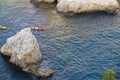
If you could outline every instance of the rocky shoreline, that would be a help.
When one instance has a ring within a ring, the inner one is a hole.
[[[117,0],[106,0],[108,1],[104,0],[31,0],[31,2],[36,3],[42,3],[40,2],[48,3],[52,3],[57,2],[56,8],[58,12],[67,13],[71,13],[75,14],[82,13],[94,12],[99,11],[109,12],[113,12],[119,9],[120,9],[120,8],[119,4]]]

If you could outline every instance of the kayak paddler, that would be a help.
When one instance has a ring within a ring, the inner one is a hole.
[[[38,27],[31,27],[32,30],[44,31],[44,28],[40,27],[42,28]]]

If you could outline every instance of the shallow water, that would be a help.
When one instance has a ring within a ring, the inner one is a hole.
[[[35,26],[40,26],[45,28],[45,31],[37,32],[39,31],[32,31],[39,43],[44,59],[41,65],[42,67],[46,67],[51,69],[56,73],[51,78],[45,79],[40,79],[41,80],[101,80],[104,70],[108,69],[112,69],[116,72],[116,76],[117,80],[120,80],[120,12],[117,12],[119,13],[115,15],[113,14],[109,14],[101,12],[97,13],[83,14],[72,16],[65,16],[61,14],[56,14],[52,5],[52,9],[47,9],[50,8],[43,5],[37,6],[37,8],[27,0],[0,0],[0,24],[3,25],[7,26],[9,28],[6,30],[0,30],[0,48],[5,43],[7,38],[14,35],[17,32],[26,27]],[[0,80],[39,80],[35,77],[29,74],[25,73],[20,70],[15,66],[11,64],[1,55],[0,56]]]

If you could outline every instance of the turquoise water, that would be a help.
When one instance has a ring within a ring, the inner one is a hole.
[[[45,79],[40,79],[41,80],[101,80],[104,70],[108,69],[112,69],[116,72],[116,76],[117,80],[120,80],[120,12],[117,13],[119,14],[109,14],[101,12],[97,13],[83,14],[72,16],[65,16],[61,14],[55,14],[54,9],[49,9],[44,5],[37,6],[37,8],[27,0],[0,0],[0,24],[3,25],[7,26],[9,28],[6,30],[0,30],[0,48],[5,43],[7,38],[14,35],[17,32],[26,27],[35,26],[45,27],[45,31],[37,32],[39,31],[32,31],[35,36],[37,39],[40,46],[41,52],[43,55],[44,59],[41,65],[41,67],[46,67],[51,69],[56,73],[51,78]],[[39,80],[39,79],[33,76],[29,74],[23,72],[15,66],[11,64],[1,55],[0,56],[0,80]]]

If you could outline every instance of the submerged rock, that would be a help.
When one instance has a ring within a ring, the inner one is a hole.
[[[53,0],[31,0],[31,2],[37,3],[41,2],[52,3],[55,1]]]
[[[110,11],[114,11],[118,9],[119,9],[119,5],[117,1],[118,0],[60,0],[58,4],[57,5],[57,9],[59,12],[70,13],[82,13],[86,12],[99,11],[105,11],[109,12]]]
[[[20,67],[20,69],[21,67],[23,71],[33,74],[40,77],[44,77],[43,78],[51,76],[54,73],[50,70],[46,69],[44,69],[44,71],[39,70],[42,69],[38,67],[38,66],[42,60],[42,55],[40,51],[39,46],[36,39],[31,32],[31,29],[30,28],[26,28],[22,30],[15,35],[7,39],[7,41],[3,46],[1,49],[1,53],[6,56],[10,56],[10,62]]]

